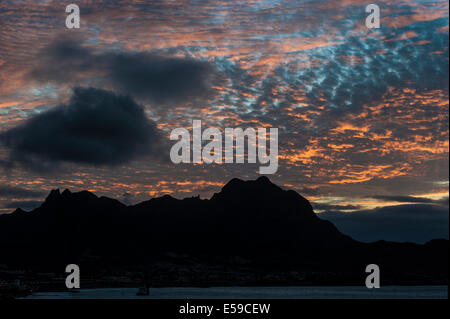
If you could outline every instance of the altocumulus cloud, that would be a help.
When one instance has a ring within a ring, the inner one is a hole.
[[[183,105],[187,102],[206,100],[213,97],[216,91],[212,88],[222,81],[222,76],[214,66],[208,62],[189,58],[164,56],[148,52],[110,51],[99,51],[75,41],[61,38],[55,41],[41,51],[36,58],[36,66],[30,73],[31,78],[43,82],[66,83],[79,83],[86,79],[96,78],[104,86],[105,84],[124,94],[128,94],[136,98],[142,98],[156,106],[172,104]]]
[[[6,185],[0,185],[0,197],[13,198],[22,198],[35,197],[39,197],[44,196],[45,192],[30,190],[19,187],[10,186]]]
[[[72,162],[99,165],[110,165],[123,163],[142,155],[151,154],[160,142],[160,134],[155,123],[147,117],[142,106],[138,104],[130,97],[118,95],[112,92],[93,88],[75,88],[68,104],[59,106],[39,114],[29,119],[22,124],[5,132],[0,135],[0,142],[10,150],[10,161],[33,165],[45,163]]]

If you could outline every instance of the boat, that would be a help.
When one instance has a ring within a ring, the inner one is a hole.
[[[138,296],[148,296],[149,294],[149,288],[148,279],[147,268],[144,263],[144,268],[142,272],[142,287],[138,288],[138,290],[136,294]]]

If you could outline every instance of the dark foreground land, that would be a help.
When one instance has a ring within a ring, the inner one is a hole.
[[[363,285],[366,276],[365,269],[368,264],[376,264],[381,268],[383,285],[448,285],[448,240],[433,240],[423,245],[391,242],[360,243],[343,234],[330,222],[318,218],[308,201],[296,192],[283,190],[263,177],[255,181],[232,180],[210,199],[190,198],[178,200],[169,196],[154,199],[132,206],[127,206],[114,199],[99,197],[87,191],[77,193],[52,191],[40,207],[30,212],[18,209],[11,214],[0,216],[0,240],[8,245],[2,245],[0,253],[0,279],[8,283],[20,279],[22,284],[37,289],[64,289],[66,264],[80,265],[84,287],[137,287],[145,281],[154,286],[200,287],[215,286],[248,286]]]

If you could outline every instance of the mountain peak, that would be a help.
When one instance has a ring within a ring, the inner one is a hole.
[[[20,214],[26,213],[24,210],[19,207],[20,208],[18,208],[11,214],[17,214],[15,215]]]
[[[238,178],[232,178],[231,180],[222,187],[222,190],[226,188],[229,188],[237,186],[238,185],[240,185],[246,182]]]
[[[79,192],[71,193],[71,192],[67,190],[66,194],[69,195],[72,200],[83,200],[81,201],[90,200],[94,200],[98,198],[95,194],[89,191],[85,190]]]
[[[234,178],[232,179],[227,183],[225,185],[222,189],[223,190],[238,187],[240,187],[244,185],[255,186],[259,186],[259,187],[263,186],[267,186],[272,187],[274,186],[278,188],[275,184],[271,182],[269,178],[265,176],[261,176],[254,180],[248,180],[244,181],[244,180],[238,178]]]
[[[59,189],[53,189],[49,194],[45,200],[46,203],[52,202],[60,198],[61,194]]]
[[[236,178],[231,179],[221,190],[219,193],[214,194],[213,199],[223,198],[224,197],[234,199],[241,199],[242,197],[246,197],[263,196],[268,194],[273,195],[277,193],[283,189],[274,184],[266,176],[262,176],[255,180],[248,180],[246,181]]]
[[[49,194],[45,200],[45,203],[53,203],[62,200],[76,200],[80,201],[96,199],[97,197],[96,195],[90,192],[85,190],[83,191],[73,193],[68,189],[66,189],[61,193],[59,189],[53,189]]]
[[[257,184],[258,183],[264,185],[276,185],[274,184],[273,184],[267,176],[261,176],[256,179]]]

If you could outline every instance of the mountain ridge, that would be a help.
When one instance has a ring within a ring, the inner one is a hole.
[[[10,243],[1,247],[0,254],[0,264],[41,269],[58,269],[70,263],[79,263],[93,273],[102,272],[104,268],[122,270],[128,267],[159,267],[159,272],[166,273],[172,268],[188,270],[195,279],[188,281],[194,284],[201,279],[192,265],[192,259],[197,260],[197,267],[226,267],[234,272],[243,271],[238,265],[226,261],[239,259],[247,261],[246,272],[250,274],[279,271],[285,274],[299,270],[310,275],[317,273],[321,279],[310,279],[312,284],[337,278],[348,278],[353,281],[364,276],[365,265],[379,263],[388,281],[425,284],[446,282],[448,277],[448,241],[437,240],[423,245],[385,242],[361,243],[343,234],[330,222],[319,218],[306,198],[291,190],[285,190],[274,184],[266,176],[248,181],[233,179],[209,199],[191,198],[177,199],[167,195],[129,206],[108,197],[99,197],[88,191],[75,192],[52,190],[41,206],[29,212],[17,209],[14,213],[0,216],[0,240]],[[167,267],[167,254],[186,256],[172,261],[176,266]],[[97,263],[87,263],[87,256],[96,256]],[[221,284],[238,284],[237,279],[227,281]],[[224,268],[217,276],[221,277],[226,272]],[[261,283],[268,283],[261,279],[253,279]]]

